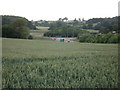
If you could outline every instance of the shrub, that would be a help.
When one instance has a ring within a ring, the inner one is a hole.
[[[28,39],[33,39],[33,37],[34,36],[30,35],[29,34]]]
[[[85,34],[81,36],[79,36],[79,41],[82,42],[96,43],[118,43],[119,41],[118,40],[120,39],[118,39],[120,36],[119,34],[116,34],[109,33],[105,34],[99,34],[95,35],[89,34]]]

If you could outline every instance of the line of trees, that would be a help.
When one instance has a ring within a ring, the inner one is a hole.
[[[99,30],[100,33],[106,34],[110,32],[114,32],[113,31],[117,33],[118,33],[120,29],[119,25],[120,26],[119,24],[120,20],[119,21],[120,17],[120,16],[115,16],[117,17],[109,18],[94,18],[87,20],[82,19],[81,21],[80,17],[77,21],[76,17],[74,20],[68,20],[68,19],[67,17],[63,18],[59,18],[59,20],[57,21],[52,21],[54,22],[50,21],[51,22],[43,20],[39,21],[35,21],[35,23],[33,24],[40,26],[47,26],[51,28],[48,30],[53,30],[56,26],[56,28],[64,26],[69,26],[80,27],[82,29],[90,29]]]
[[[77,37],[79,33],[88,33],[88,31],[83,30],[82,31],[80,27],[79,27],[66,26],[62,27],[54,28],[55,29],[51,28],[54,29],[49,31],[49,32],[44,33],[44,36],[53,37]]]
[[[119,43],[120,41],[120,34],[113,34],[110,32],[106,34],[96,34],[98,35],[87,34],[79,35],[78,39],[79,39],[80,42],[84,42],[93,43]]]

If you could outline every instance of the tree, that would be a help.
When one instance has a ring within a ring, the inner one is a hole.
[[[16,33],[15,37],[20,38],[28,38],[29,34],[29,28],[27,26],[27,22],[23,19],[18,19],[12,24],[14,28]]]
[[[62,19],[62,21],[66,20],[67,22],[68,18],[66,17]]]
[[[67,21],[69,19],[66,17],[63,19]]]
[[[59,18],[59,21],[62,21],[62,18]]]
[[[77,19],[75,17],[73,24],[74,25],[78,25],[78,23],[79,23]]]
[[[14,38],[15,34],[14,29],[12,26],[8,25],[4,25],[2,28],[2,37],[13,38]]]
[[[35,29],[37,28],[33,25],[33,21],[30,21],[23,17],[15,16],[10,16],[12,15],[8,16],[10,15],[0,15],[1,16],[2,16],[2,26],[5,25],[12,25],[10,24],[14,22],[18,19],[23,19],[27,22],[27,26],[31,29]]]
[[[79,18],[79,22],[81,22],[81,18]]]
[[[83,21],[85,21],[83,17],[82,20]]]
[[[17,19],[16,21],[12,23],[7,25],[3,25],[2,30],[2,37],[13,38],[28,38],[29,34],[29,30],[26,20],[22,19]]]
[[[88,29],[92,29],[93,25],[92,24],[88,24],[87,27]]]

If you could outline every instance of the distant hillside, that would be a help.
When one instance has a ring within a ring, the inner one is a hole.
[[[109,18],[93,18],[88,20],[84,20],[78,19],[77,21],[76,17],[74,20],[67,20],[69,19],[65,20],[50,21],[43,20],[35,21],[31,22],[33,23],[33,25],[37,26],[41,26],[50,27],[50,30],[54,30],[52,29],[66,26],[79,27],[82,29],[97,30],[99,30],[100,33],[104,33],[115,32],[117,33],[119,28],[120,31],[120,28],[118,24],[119,24],[119,20],[120,21],[118,16],[115,17]]]
[[[86,22],[86,23],[83,28],[85,29],[89,29],[100,30],[101,33],[106,33],[114,31],[118,32],[118,21],[119,17],[115,17],[111,18],[96,18],[90,19],[87,21]]]

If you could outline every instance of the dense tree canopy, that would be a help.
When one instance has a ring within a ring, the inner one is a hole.
[[[2,32],[2,37],[13,38],[28,38],[29,34],[29,29],[30,29],[28,25],[28,21],[24,18],[17,18],[17,20],[15,16],[15,19],[13,15],[12,17],[6,17],[9,18],[13,18],[11,19],[7,19],[4,17],[3,21]],[[4,21],[5,18],[7,20]],[[6,21],[8,20],[8,22]]]
[[[26,21],[27,26],[31,29],[36,29],[34,25],[33,26],[32,22],[23,17],[15,16],[3,15],[2,16],[2,25],[9,25],[14,22],[18,19],[24,19],[24,21]]]
[[[90,19],[87,21],[86,22],[86,23],[83,28],[86,29],[93,29],[98,30],[102,33],[108,33],[114,31],[118,32],[118,21],[119,17],[115,17],[111,18],[96,18]]]
[[[52,30],[50,30],[50,31],[45,33],[44,36],[55,37],[77,37],[79,33],[89,33],[85,30],[81,30],[81,28],[79,27],[65,26],[64,27],[52,28]]]
[[[82,42],[95,43],[119,43],[120,41],[119,42],[120,38],[120,35],[118,34],[106,33],[108,34],[100,34],[94,35],[88,34],[84,34],[78,37],[79,41]]]

